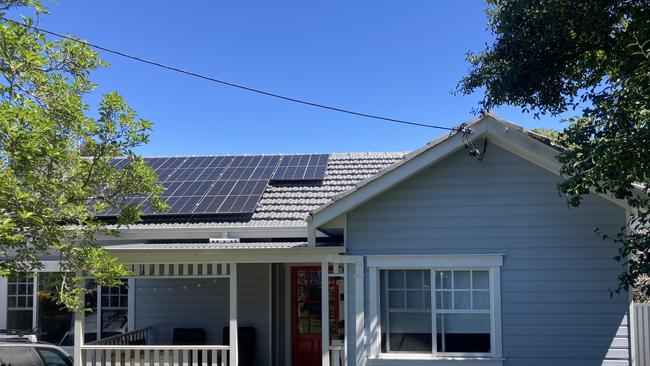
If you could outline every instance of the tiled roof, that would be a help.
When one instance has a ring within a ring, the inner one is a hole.
[[[301,227],[306,226],[305,219],[309,213],[327,202],[340,193],[353,188],[359,182],[378,173],[382,169],[401,160],[407,154],[403,152],[382,152],[378,153],[334,153],[330,155],[324,180],[320,183],[295,182],[291,183],[270,183],[264,192],[252,217],[246,220],[221,222],[217,220],[204,220],[154,221],[142,224],[130,225],[130,229],[147,228],[221,228],[254,227]]]

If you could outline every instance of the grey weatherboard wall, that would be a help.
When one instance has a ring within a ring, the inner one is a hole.
[[[559,196],[556,187],[559,177],[490,142],[484,161],[478,162],[462,149],[356,209],[348,213],[347,236],[348,253],[352,255],[403,255],[407,254],[504,253],[504,264],[501,270],[502,336],[504,364],[512,366],[535,366],[625,365],[629,364],[627,325],[628,294],[610,296],[609,289],[616,286],[616,277],[622,267],[612,259],[616,254],[616,245],[597,237],[593,230],[597,227],[614,234],[625,224],[625,209],[597,196],[586,197],[580,208],[568,208],[565,198]],[[368,315],[368,280],[366,275],[365,311]],[[407,365],[409,361],[395,361],[395,365]]]

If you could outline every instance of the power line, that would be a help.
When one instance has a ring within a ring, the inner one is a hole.
[[[154,66],[213,82],[239,89],[287,101],[323,109],[347,114],[361,117],[402,124],[429,128],[446,130],[454,132],[461,130],[456,127],[453,128],[387,117],[365,113],[309,101],[262,90],[239,84],[215,78],[194,72],[129,54],[85,41],[76,38],[51,31],[32,25],[21,23],[1,16],[3,20],[28,28],[60,38],[65,39],[126,58]]]

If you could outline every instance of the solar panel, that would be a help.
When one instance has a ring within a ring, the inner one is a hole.
[[[310,181],[323,180],[329,156],[325,154],[303,154],[299,155],[218,156],[151,158],[144,159],[153,170],[166,190],[160,196],[169,206],[169,210],[158,214],[146,203],[146,197],[141,196],[127,197],[125,203],[143,204],[144,215],[161,215],[252,214],[270,181]],[[118,169],[128,164],[128,158],[115,159],[113,163]],[[111,209],[99,216],[115,216],[120,212],[116,209]]]
[[[315,180],[323,180],[329,156],[328,154],[310,154],[308,155],[298,155],[284,156],[271,180],[288,181]]]

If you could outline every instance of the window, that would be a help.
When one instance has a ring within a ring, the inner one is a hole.
[[[127,281],[124,280],[121,286],[109,288],[102,287],[101,292],[101,326],[102,338],[124,333],[127,327],[128,307],[128,288]]]
[[[42,348],[37,348],[38,352],[44,360],[45,366],[72,366],[72,363],[69,358],[64,356],[64,355],[57,351],[52,349]]]
[[[499,291],[501,255],[458,256],[423,256],[403,258],[398,257],[370,256],[368,260],[371,299],[370,314],[371,324],[379,324],[374,329],[371,352],[374,357],[397,357],[401,354],[410,354],[409,358],[421,356],[426,358],[437,357],[501,357],[500,324],[500,306]]]
[[[61,307],[55,300],[54,294],[61,279],[62,273],[58,272],[39,272],[36,279],[25,275],[13,276],[7,279],[7,307],[6,328],[26,332],[38,327],[38,339],[63,346],[72,346],[74,338],[73,330],[74,314]],[[85,342],[96,341],[98,330],[102,333],[102,338],[125,332],[127,328],[128,310],[128,291],[127,280],[123,281],[121,286],[113,288],[100,288],[91,280],[86,280],[85,285],[87,292],[85,299],[85,308],[88,309],[85,315]],[[97,298],[101,290],[101,300]]]
[[[33,347],[27,346],[4,346],[0,348],[0,365],[23,366],[41,366],[42,362],[40,358],[36,352]]]
[[[436,321],[437,352],[454,352],[489,353],[491,349],[490,340],[490,303],[489,270],[447,270],[443,271],[435,271]]]
[[[33,328],[32,319],[34,279],[24,274],[19,274],[9,278],[7,285],[7,329],[25,331],[31,331]]]
[[[381,317],[382,341],[382,352],[430,352],[432,348],[431,294],[430,289],[430,270],[382,270],[380,278],[381,284],[381,297],[380,302],[382,310]]]

